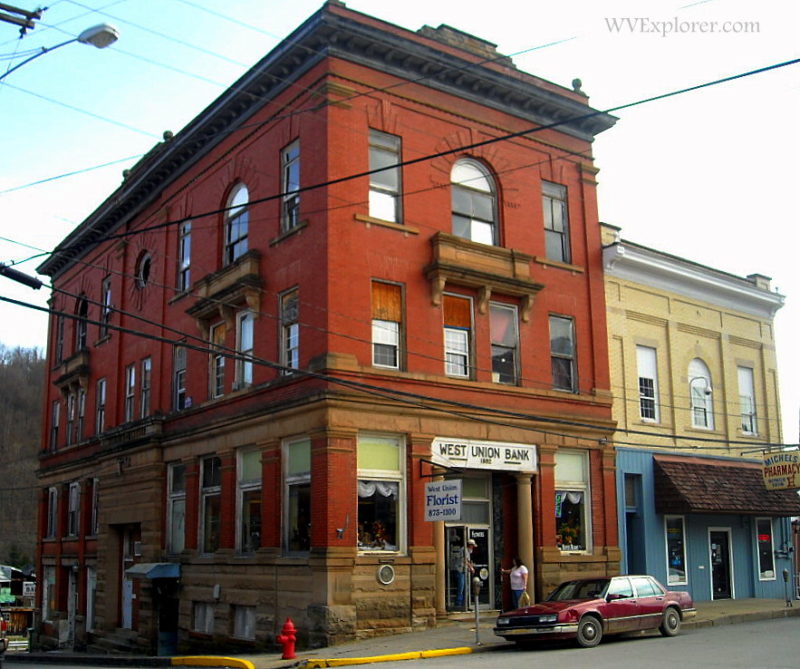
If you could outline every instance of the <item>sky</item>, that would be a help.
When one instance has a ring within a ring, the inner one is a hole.
[[[323,3],[316,0],[53,0],[33,30],[20,40],[17,27],[0,22],[0,76],[32,54],[71,39],[90,26],[106,22],[119,29],[119,41],[104,50],[75,42],[41,55],[0,81],[0,260],[32,275],[44,256],[121,184],[122,172],[160,140],[165,130],[177,132]],[[800,63],[618,111],[618,124],[595,139],[594,154],[599,173],[598,201],[600,220],[619,226],[625,239],[740,276],[758,273],[772,277],[772,286],[787,298],[775,319],[785,443],[800,441],[800,354],[797,343],[800,326],[800,231]],[[473,0],[402,1],[348,0],[346,6],[411,30],[444,23],[497,44],[499,52],[512,56],[518,68],[567,87],[579,77],[593,107],[603,110],[800,58],[800,4],[791,0],[649,0],[563,0],[557,3],[526,0],[495,0],[490,4]],[[46,347],[46,315],[0,301],[0,342],[6,346]],[[0,295],[45,306],[48,290],[35,291],[0,277]],[[31,11],[39,5],[29,0],[12,0],[12,4]]]

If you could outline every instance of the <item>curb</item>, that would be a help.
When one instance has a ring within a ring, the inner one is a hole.
[[[173,656],[170,660],[172,666],[209,667],[228,667],[236,669],[255,669],[254,665],[251,661],[237,658],[221,656]]]
[[[344,666],[362,664],[430,658],[446,656],[462,655],[471,654],[477,650],[469,646],[456,648],[408,652],[367,657],[351,658],[325,659],[308,659],[302,662],[299,666],[306,669]]]

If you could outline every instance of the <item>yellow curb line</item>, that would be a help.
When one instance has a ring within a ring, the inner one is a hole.
[[[410,660],[455,655],[461,655],[473,653],[472,647],[461,647],[460,648],[407,652],[405,653],[366,657],[329,659],[307,659],[302,666],[306,669],[332,667],[393,661]]]
[[[170,658],[172,666],[190,666],[213,667],[229,667],[237,669],[255,669],[254,664],[250,661],[231,657],[213,656],[179,656]]]

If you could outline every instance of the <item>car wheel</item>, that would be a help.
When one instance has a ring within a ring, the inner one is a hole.
[[[587,615],[582,618],[579,624],[577,632],[577,642],[581,647],[588,648],[597,646],[600,642],[603,634],[601,621],[593,615]]]
[[[676,636],[679,632],[681,627],[681,620],[679,612],[673,607],[669,607],[664,611],[661,624],[659,630],[662,635],[668,637]]]

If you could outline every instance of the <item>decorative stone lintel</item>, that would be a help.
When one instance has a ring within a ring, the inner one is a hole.
[[[72,389],[83,388],[84,390],[88,389],[90,370],[89,364],[90,354],[88,349],[81,349],[61,363],[61,374],[55,379],[54,383],[65,395]]]

